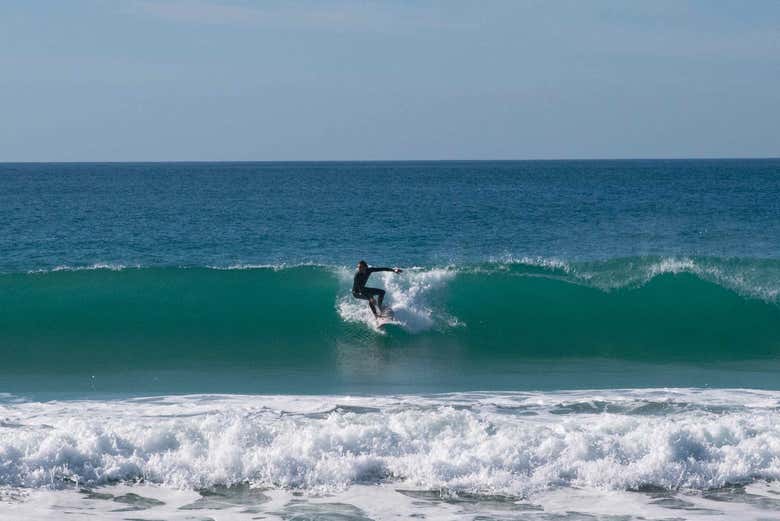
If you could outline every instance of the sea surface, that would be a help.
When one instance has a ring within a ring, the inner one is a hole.
[[[224,520],[261,519],[344,521],[403,519],[495,521],[780,519],[780,159],[602,161],[0,164],[0,519]],[[349,295],[356,262],[403,268],[404,272],[372,274],[368,285],[385,288],[397,321],[379,329],[365,302]]]

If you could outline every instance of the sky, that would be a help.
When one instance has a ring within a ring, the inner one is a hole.
[[[339,160],[780,157],[780,0],[627,1],[483,0],[412,1],[328,0],[3,0],[0,4],[0,161]]]

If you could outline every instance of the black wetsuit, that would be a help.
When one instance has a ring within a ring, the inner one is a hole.
[[[371,296],[382,296],[386,293],[384,290],[376,288],[366,287],[365,285],[371,273],[385,271],[393,271],[393,269],[385,267],[379,268],[369,267],[362,274],[359,270],[355,275],[353,284],[352,293],[355,298],[369,300]]]

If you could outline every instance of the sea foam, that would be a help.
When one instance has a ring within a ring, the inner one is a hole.
[[[780,392],[665,390],[537,393],[485,393],[397,397],[183,396],[107,401],[22,402],[3,399],[0,409],[0,486],[30,488],[57,487],[70,483],[91,486],[121,481],[155,483],[183,489],[245,482],[272,488],[297,489],[312,493],[336,492],[358,484],[397,483],[431,489],[525,497],[562,487],[589,487],[614,490],[629,490],[647,487],[702,490],[780,477]]]
[[[455,270],[444,268],[426,269],[414,268],[403,272],[402,275],[386,272],[375,273],[369,281],[369,286],[374,283],[385,288],[387,293],[383,304],[393,309],[396,322],[404,329],[412,333],[416,333],[442,326],[462,325],[457,318],[446,314],[441,306],[435,307],[432,301],[437,291],[445,287],[456,275]],[[366,301],[356,299],[347,293],[337,298],[336,307],[340,317],[347,322],[365,323],[376,330],[376,322]],[[336,271],[344,286],[350,283],[353,274],[345,269]]]

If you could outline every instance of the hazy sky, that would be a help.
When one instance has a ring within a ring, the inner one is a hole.
[[[561,1],[483,0],[463,1],[91,0],[3,0],[0,4],[0,161],[426,159],[780,156],[780,1]]]

